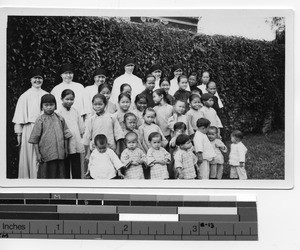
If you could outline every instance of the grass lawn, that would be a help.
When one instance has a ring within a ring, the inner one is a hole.
[[[284,168],[285,160],[284,162],[285,138],[284,131],[279,130],[266,134],[249,134],[244,137],[243,142],[248,150],[246,157],[246,170],[248,175],[248,179],[284,179]],[[224,157],[225,161],[223,179],[229,179],[228,153]],[[229,150],[231,142],[228,141],[224,143],[227,145]]]

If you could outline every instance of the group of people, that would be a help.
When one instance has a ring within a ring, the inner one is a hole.
[[[20,152],[19,161],[19,178],[53,178],[130,179],[222,179],[224,158],[222,154],[228,151],[221,139],[222,123],[219,116],[223,105],[217,91],[216,83],[210,80],[209,71],[204,71],[201,76],[201,84],[198,84],[197,73],[192,73],[188,76],[184,75],[182,66],[178,64],[172,68],[170,78],[164,77],[162,66],[153,64],[144,80],[133,74],[136,65],[134,59],[128,57],[124,62],[125,73],[114,80],[113,84],[108,83],[106,70],[98,67],[93,74],[94,84],[86,87],[79,83],[73,81],[75,71],[71,63],[61,66],[60,75],[63,80],[48,93],[41,88],[44,80],[43,72],[38,67],[28,74],[32,87],[21,95],[16,106],[13,122]],[[231,179],[248,179],[245,167],[245,157],[247,150],[242,141],[244,134],[236,129],[231,135],[232,142],[229,157]]]

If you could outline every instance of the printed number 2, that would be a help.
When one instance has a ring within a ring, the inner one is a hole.
[[[123,231],[127,232],[128,230],[128,225],[124,225],[123,230]]]
[[[193,225],[192,229],[193,227],[192,232],[197,232],[197,227],[198,226],[194,225]]]

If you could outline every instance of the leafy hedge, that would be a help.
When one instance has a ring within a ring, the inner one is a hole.
[[[76,69],[76,80],[85,86],[93,83],[91,77],[94,69],[99,66],[103,66],[108,70],[111,83],[114,78],[123,73],[122,62],[126,56],[135,56],[138,64],[136,74],[142,78],[153,63],[160,63],[164,69],[164,73],[168,75],[173,64],[179,62],[183,64],[186,74],[195,71],[200,72],[204,70],[212,71],[212,76],[218,85],[218,91],[225,105],[223,111],[222,120],[228,134],[232,129],[240,129],[246,132],[260,131],[265,119],[270,113],[276,115],[271,117],[276,121],[276,126],[284,126],[284,76],[285,54],[284,45],[278,45],[274,43],[235,37],[195,35],[188,32],[174,29],[169,29],[159,24],[140,24],[124,22],[113,18],[87,17],[16,17],[12,16],[8,18],[7,41],[7,123],[8,177],[17,177],[17,152],[14,146],[16,142],[11,121],[14,113],[15,106],[20,95],[30,87],[29,80],[25,77],[28,71],[37,66],[43,67],[46,78],[42,87],[49,92],[60,80],[57,73],[62,63],[69,62],[73,63]]]

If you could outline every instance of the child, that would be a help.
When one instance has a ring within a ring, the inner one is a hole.
[[[233,179],[237,179],[246,180],[247,178],[247,173],[245,169],[245,156],[247,152],[247,148],[245,146],[242,142],[243,137],[243,133],[240,131],[236,130],[231,133],[231,143],[232,141],[229,157],[229,163],[231,167],[230,170],[230,178]]]
[[[207,135],[216,154],[216,156],[210,163],[210,179],[222,179],[224,158],[221,152],[221,151],[225,153],[227,152],[227,148],[223,142],[219,139],[217,139],[218,133],[218,128],[214,127],[215,126],[210,126],[208,130]]]
[[[187,127],[187,131],[185,132],[189,135],[193,135],[194,133],[193,129],[186,115],[184,115],[185,109],[185,102],[181,100],[176,100],[174,106],[174,113],[168,120],[168,126],[171,130],[171,137],[175,136],[174,135],[174,124],[178,122],[184,122]]]
[[[202,93],[206,93],[208,92],[207,89],[207,85],[210,81],[211,80],[210,75],[211,74],[207,71],[204,71],[202,74],[202,79],[201,77],[202,84],[197,87],[200,89],[201,89]],[[220,108],[223,108],[223,105],[217,92],[216,91],[214,95],[218,98],[218,104]]]
[[[196,91],[200,93],[200,97],[202,95],[202,91],[198,88],[197,73],[195,72],[193,72],[189,75],[188,80],[188,81],[190,89],[191,92]]]
[[[174,99],[173,96],[169,94],[170,84],[170,82],[168,78],[166,77],[165,77],[161,79],[159,83],[159,87],[165,90],[165,91],[167,95],[167,101],[168,99],[167,103],[171,105],[175,104],[174,103]]]
[[[132,90],[131,86],[127,83],[125,83],[121,85],[120,88],[120,93],[125,93],[131,96]]]
[[[214,102],[213,100],[213,96],[211,94],[207,93],[206,93],[201,96],[201,100],[203,105],[200,110],[204,118],[208,119],[211,123],[211,125],[217,127],[219,130],[218,134],[220,134],[220,128],[223,128],[221,121],[216,112],[212,107]]]
[[[158,64],[153,65],[149,70],[149,73],[153,75],[155,78],[155,86],[154,90],[158,89],[160,87],[159,85],[162,74],[162,67]]]
[[[193,139],[194,146],[196,154],[198,161],[197,166],[198,164],[197,171],[198,171],[197,176],[198,179],[209,179],[209,162],[213,160],[214,157],[216,157],[216,154],[207,136],[208,129],[210,125],[210,121],[209,120],[204,118],[200,118],[199,120],[198,118],[197,124],[198,130],[197,130]]]
[[[136,96],[134,103],[135,103],[134,112],[137,117],[141,122],[142,125],[143,121],[143,113],[144,111],[147,107],[147,100],[145,95],[140,94]]]
[[[189,111],[186,114],[187,118],[191,125],[194,131],[195,133],[197,129],[197,124],[196,124],[198,119],[203,117],[201,110],[202,105],[200,96],[196,94],[192,94],[189,98],[190,107],[191,107]]]
[[[85,159],[87,163],[90,155],[90,143],[93,149],[94,138],[99,134],[106,134],[108,147],[114,151],[119,151],[119,140],[123,139],[124,135],[121,127],[117,119],[110,114],[104,111],[107,104],[107,100],[104,95],[100,94],[96,94],[92,99],[92,103],[95,114],[86,120],[85,129],[85,133],[84,133],[82,141],[85,147]]]
[[[107,101],[107,105],[106,106],[105,111],[111,114],[115,113],[117,110],[117,106],[110,101],[111,92],[112,88],[110,84],[109,84],[103,83],[105,84],[101,84],[98,88],[98,93],[104,95]],[[94,111],[93,112],[94,114]]]
[[[44,76],[42,70],[37,68],[29,72],[28,77],[28,81],[30,79],[31,87],[19,97],[12,122],[15,123],[14,130],[16,135],[20,154],[19,155],[19,159],[18,178],[33,179],[37,179],[37,164],[35,150],[33,144],[28,143],[28,140],[31,134],[34,123],[41,112],[40,106],[41,98],[44,95],[48,93],[42,89],[43,80]]]
[[[166,92],[162,89],[158,89],[153,92],[153,99],[156,105],[153,109],[155,110],[156,114],[156,123],[161,129],[163,133],[163,134],[168,141],[170,141],[171,137],[170,135],[171,131],[168,127],[168,119],[172,116],[173,112],[173,106],[167,104],[167,96]]]
[[[90,175],[94,179],[117,179],[117,177],[124,178],[120,170],[124,166],[120,160],[112,149],[108,148],[108,142],[106,136],[102,134],[95,135],[94,142],[95,148],[91,154],[88,166],[88,172],[84,175]]]
[[[44,94],[41,99],[41,103],[40,107],[43,112],[43,114],[38,117],[35,123],[28,142],[34,144],[34,146],[37,158],[37,162],[39,163],[38,178],[65,178],[65,169],[64,160],[67,153],[67,141],[72,135],[66,124],[64,118],[60,115],[54,112],[56,108],[56,101],[55,97],[51,94]]]
[[[128,132],[125,137],[126,149],[122,152],[121,156],[121,160],[125,167],[125,179],[144,179],[143,166],[142,168],[143,163],[145,166],[147,159],[145,154],[138,146],[138,135],[134,132]]]
[[[61,96],[62,102],[62,107],[58,113],[64,118],[69,129],[72,135],[68,142],[68,155],[65,160],[65,170],[66,178],[69,179],[70,177],[70,169],[72,174],[72,179],[81,179],[81,162],[80,155],[84,153],[84,147],[81,141],[82,136],[84,132],[84,127],[82,118],[79,114],[77,110],[72,107],[75,98],[75,94],[71,89],[67,89],[62,92]]]
[[[149,135],[148,140],[151,146],[147,152],[147,161],[148,165],[150,168],[150,173],[151,179],[160,179],[160,180],[169,178],[169,176],[167,168],[167,164],[169,164],[171,159],[170,153],[168,153],[165,149],[161,147],[162,143],[162,135],[158,132],[153,132]]]
[[[186,76],[184,75],[182,75],[178,77],[178,83],[179,89],[175,92],[174,97],[175,100],[182,100],[187,103],[188,103],[188,99],[191,94],[191,92],[189,91],[187,91],[188,84],[188,80]],[[186,105],[186,112],[188,109],[188,105]]]
[[[206,87],[207,93],[211,94],[213,98],[214,103],[212,107],[213,108],[216,110],[218,116],[219,116],[220,112],[219,99],[215,94],[216,94],[216,83],[211,81],[208,83],[207,83]]]
[[[145,152],[147,152],[151,145],[149,139],[148,141],[149,135],[153,132],[158,132],[162,137],[162,144],[164,148],[168,143],[168,142],[164,136],[159,126],[153,123],[156,117],[156,113],[153,108],[146,108],[144,112],[144,122],[138,129],[141,136],[141,143]]]
[[[170,95],[174,95],[175,93],[178,89],[178,77],[182,75],[183,73],[183,68],[181,64],[178,64],[174,65],[171,71],[170,78],[168,79],[171,79],[170,84],[170,89],[169,91]],[[189,85],[187,88],[188,91],[190,91]]]
[[[198,159],[197,158],[192,151],[193,147],[189,136],[185,134],[182,134],[177,136],[176,143],[177,147],[178,145],[178,149],[176,152],[174,156],[174,166],[176,170],[178,179],[195,179],[196,176],[195,167],[196,164]]]
[[[155,86],[155,77],[151,74],[150,74],[146,76],[145,80],[144,85],[146,89],[142,92],[139,94],[142,94],[146,96],[147,102],[147,107],[154,107],[155,105],[154,101],[153,100],[153,90]]]

